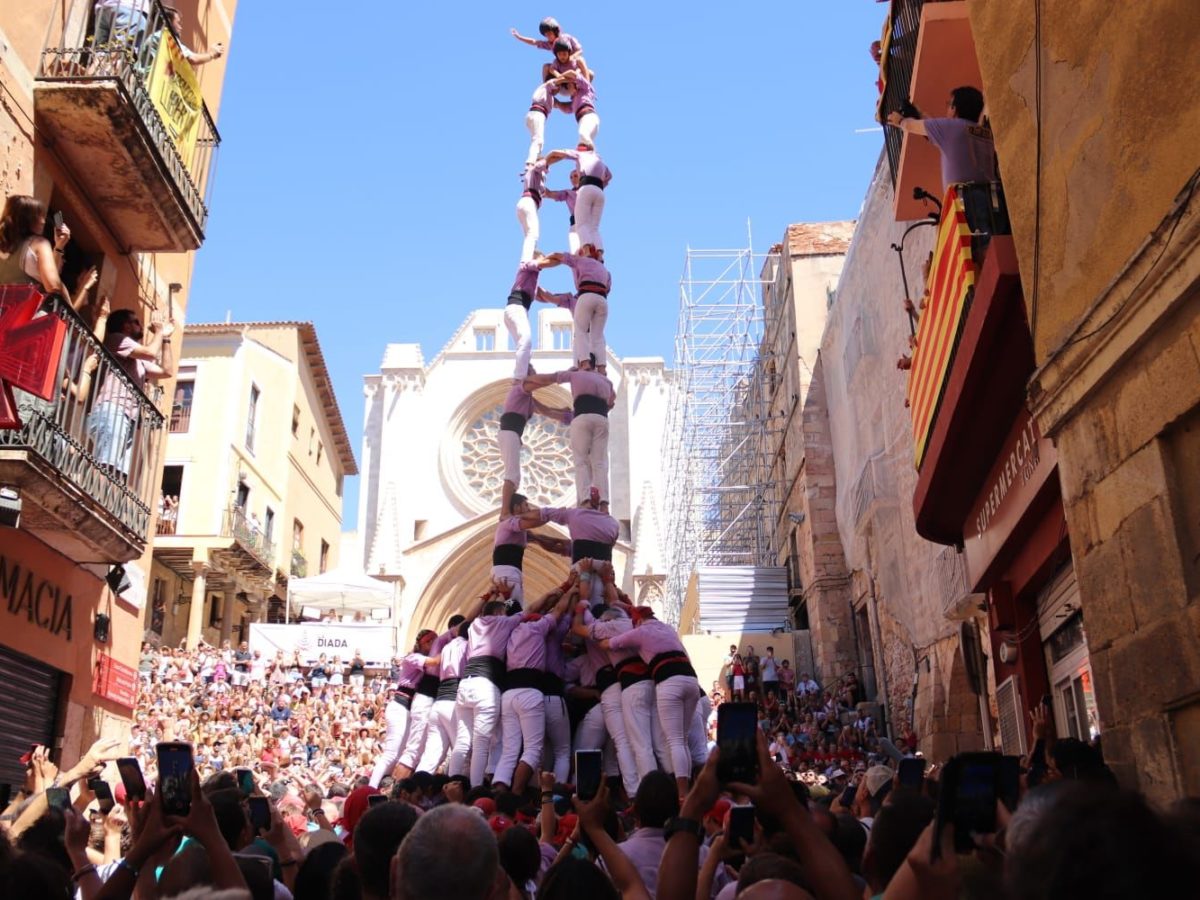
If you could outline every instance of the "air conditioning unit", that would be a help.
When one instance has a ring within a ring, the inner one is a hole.
[[[951,621],[962,622],[977,617],[986,611],[987,593],[978,593],[964,592],[953,596],[953,598],[945,604],[943,611],[945,618]]]

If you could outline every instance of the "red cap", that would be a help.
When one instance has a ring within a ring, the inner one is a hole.
[[[708,812],[704,814],[704,819],[713,819],[722,824],[732,804],[728,799],[720,798]]]
[[[30,749],[19,757],[20,764],[24,766],[28,766],[32,760],[33,753],[39,745],[35,744],[31,744]]]
[[[497,837],[514,825],[513,821],[504,815],[492,815],[488,821],[489,826]]]
[[[472,805],[483,812],[485,816],[491,816],[495,814],[496,810],[496,805],[494,800],[490,798],[478,798]]]

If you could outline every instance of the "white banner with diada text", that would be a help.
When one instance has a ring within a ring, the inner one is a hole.
[[[290,659],[293,652],[297,650],[304,665],[312,665],[323,653],[331,663],[336,655],[347,667],[357,652],[361,652],[364,660],[371,668],[388,668],[395,651],[394,630],[392,626],[350,623],[321,622],[288,624],[250,624],[249,647],[251,651],[261,651],[263,659],[272,660],[278,651],[283,651],[285,659]]]

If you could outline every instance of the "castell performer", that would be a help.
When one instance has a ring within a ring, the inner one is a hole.
[[[377,760],[370,778],[370,787],[377,787],[384,776],[390,775],[399,762],[404,749],[409,725],[409,716],[418,683],[426,671],[435,669],[440,663],[440,658],[428,654],[437,635],[432,630],[424,629],[418,635],[412,651],[401,660],[399,680],[385,711],[386,734],[381,754]]]
[[[530,779],[541,767],[546,725],[544,696],[542,688],[545,678],[548,636],[557,630],[558,618],[565,610],[569,592],[560,587],[548,595],[549,601],[557,604],[547,614],[525,613],[510,637],[507,649],[507,670],[501,700],[502,750],[494,775],[493,784],[510,786],[515,794],[522,795]]]
[[[578,254],[580,242],[575,212],[579,183],[579,169],[571,169],[569,177],[571,188],[558,190],[543,187],[542,198],[566,203],[569,215],[569,227],[567,237],[568,250],[573,254]],[[539,288],[539,300],[542,292]]]
[[[605,197],[604,192],[612,178],[612,173],[595,150],[590,144],[580,143],[575,150],[566,149],[553,151],[545,157],[546,168],[561,160],[570,159],[576,162],[575,175],[571,182],[578,187],[572,213],[574,218],[573,222],[580,245],[591,244],[601,251],[604,246],[600,231],[600,223],[604,207]]]
[[[637,607],[632,610],[633,629],[601,643],[611,652],[635,651],[648,667],[654,682],[654,691],[659,720],[670,756],[673,770],[681,797],[687,793],[692,759],[689,747],[688,735],[700,696],[700,689],[696,674],[677,631],[672,627],[656,619],[650,607]]]
[[[560,106],[555,94],[561,89],[565,89],[567,79],[562,76],[551,76],[540,84],[533,93],[530,107],[526,115],[525,123],[530,135],[530,144],[525,164],[526,168],[532,167],[537,161],[543,148],[546,121],[553,108],[557,106],[564,111],[570,111],[570,105],[564,103]]]
[[[566,81],[566,86],[571,98],[570,102],[565,102],[555,99],[555,104],[562,112],[573,114],[576,119],[578,127],[578,142],[595,148],[597,135],[600,125],[600,118],[595,109],[596,95],[591,83],[587,78],[575,71],[568,71],[562,76]]]
[[[574,36],[562,32],[558,23],[554,18],[548,17],[543,19],[539,25],[539,32],[542,36],[541,40],[523,36],[514,28],[509,31],[520,42],[551,52],[554,57],[553,61],[544,64],[542,70],[543,81],[555,74],[560,74],[569,70],[577,70],[586,76],[594,78],[594,73],[587,66],[583,56],[583,47]]]
[[[429,713],[424,747],[416,770],[434,773],[441,764],[454,740],[454,719],[457,690],[468,643],[464,637],[466,617],[457,613],[448,620],[447,629],[435,642],[431,650],[440,656],[437,691]],[[461,770],[449,774],[463,774]]]
[[[554,253],[545,258],[544,267],[566,265],[572,270],[576,289],[576,298],[573,313],[573,356],[581,369],[597,368],[603,374],[606,370],[606,352],[605,327],[608,316],[608,298],[611,288],[611,277],[600,257],[603,252],[591,244],[582,244],[579,254],[565,253]]]
[[[547,168],[547,160],[539,159],[530,166],[526,167],[522,176],[522,193],[516,204],[516,216],[522,229],[523,239],[520,261],[524,264],[534,260],[536,248],[540,234],[539,211],[543,195]],[[530,290],[531,299],[534,291]]]
[[[497,438],[499,453],[503,467],[503,476],[501,514],[502,519],[509,516],[512,496],[520,486],[520,456],[524,429],[535,412],[568,425],[574,416],[570,409],[548,406],[537,401],[520,379],[513,383],[503,403]],[[528,366],[528,372],[534,374],[533,366]]]
[[[525,379],[525,387],[533,389],[557,383],[570,383],[573,400],[573,415],[569,426],[577,495],[581,502],[590,496],[592,487],[598,489],[601,508],[607,505],[609,498],[609,471],[608,464],[609,410],[615,405],[615,390],[607,377],[597,372],[573,369],[545,375],[531,375]]]
[[[548,259],[535,253],[529,261],[522,260],[519,264],[516,276],[506,302],[503,319],[515,349],[513,378],[518,380],[524,378],[530,370],[530,361],[532,354],[532,337],[528,311],[537,291],[537,283],[541,269],[550,265]]]

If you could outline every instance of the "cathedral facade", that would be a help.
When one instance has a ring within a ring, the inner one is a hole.
[[[447,619],[487,588],[502,487],[502,466],[496,438],[502,403],[512,383],[513,354],[499,308],[472,311],[441,351],[427,365],[420,344],[388,344],[379,372],[364,377],[365,408],[358,527],[363,569],[368,575],[397,583],[400,647],[408,646],[421,628],[444,629]],[[620,359],[609,350],[608,374],[618,393],[610,418],[611,511],[622,527],[613,555],[619,585],[636,601],[662,609],[665,581],[662,445],[671,382],[662,357]],[[521,491],[537,506],[570,506],[576,503],[571,452],[566,427],[536,414],[523,433]],[[533,366],[541,374],[571,367],[571,315],[565,310],[544,307],[535,315]],[[569,562],[531,545],[524,556],[525,596],[537,597],[565,578]],[[551,406],[571,407],[570,391],[566,385],[538,392],[538,399]],[[555,525],[542,530],[565,538]]]

